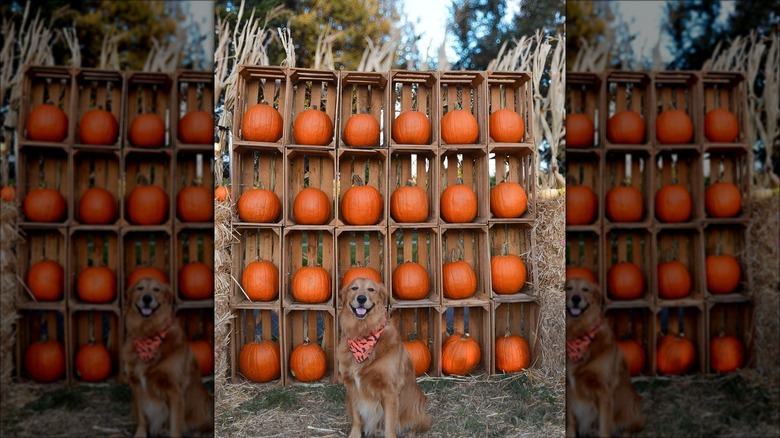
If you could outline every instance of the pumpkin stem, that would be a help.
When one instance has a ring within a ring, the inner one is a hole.
[[[201,186],[203,178],[203,154],[198,153],[200,154],[196,154],[196,177],[193,182],[192,186]]]
[[[506,241],[502,244],[500,254],[503,256],[507,256],[508,254],[508,241]]]
[[[149,185],[149,181],[146,176],[141,173],[137,173],[139,174],[136,174],[136,183],[138,186],[142,186]]]
[[[254,342],[257,343],[262,343],[263,341],[263,328],[261,325],[261,330],[257,331],[255,327],[254,333]]]
[[[510,328],[511,320],[511,313],[507,308],[506,315],[506,327],[504,336],[508,338],[511,334]]]
[[[406,185],[412,187],[416,186],[415,182],[412,178],[408,179]]]
[[[308,310],[304,310],[303,313],[303,319],[304,341],[304,345],[309,345],[310,341],[309,336],[309,329],[308,325],[309,319],[309,315]]]
[[[88,324],[88,337],[89,341],[88,341],[90,345],[95,345],[96,342],[94,332],[94,316],[95,318],[94,310],[91,310],[89,315]]]
[[[351,178],[353,185],[358,186],[362,186],[364,185],[362,180],[359,175],[355,174],[353,174]]]
[[[684,337],[684,311],[682,306],[678,306],[678,334],[679,332],[678,338],[680,338]]]

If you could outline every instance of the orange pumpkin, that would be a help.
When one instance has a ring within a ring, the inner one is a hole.
[[[153,185],[137,185],[130,193],[127,199],[127,214],[130,222],[136,225],[158,225],[163,223],[168,219],[169,205],[169,199],[167,195],[159,186]]]
[[[617,343],[627,364],[627,367],[631,376],[639,375],[645,367],[646,358],[646,354],[644,349],[637,340],[630,339]]]
[[[362,181],[357,175],[353,175],[352,179],[356,184],[350,187],[343,193],[341,201],[341,211],[344,222],[350,225],[374,225],[378,223],[382,216],[384,206],[382,194],[375,187],[368,185],[363,185]]]
[[[416,376],[419,377],[425,374],[429,370],[431,363],[431,353],[426,343],[419,339],[414,340],[405,340],[401,342],[409,354],[413,364]]]
[[[10,186],[4,186],[0,191],[0,200],[8,202],[13,201],[16,195],[16,191],[14,187]]]
[[[691,119],[684,110],[666,110],[657,115],[656,122],[656,132],[657,140],[662,144],[685,144],[690,143],[693,139],[693,125]]]
[[[479,137],[479,128],[477,120],[472,113],[466,110],[460,109],[458,110],[450,110],[441,118],[441,138],[445,143],[452,144],[472,144],[476,143]]]
[[[707,256],[705,261],[706,269],[706,286],[708,291],[712,294],[728,294],[734,292],[739,286],[741,279],[741,269],[738,260],[733,256],[726,254],[714,255]]]
[[[376,269],[369,267],[360,266],[356,266],[347,270],[344,274],[342,280],[340,284],[340,288],[343,288],[350,284],[352,281],[358,278],[366,278],[374,281],[378,283],[383,283],[380,273]]]
[[[331,143],[334,133],[333,123],[328,114],[323,111],[318,110],[315,108],[303,111],[296,118],[293,127],[293,135],[296,144],[325,146]]]
[[[331,286],[331,277],[327,270],[322,267],[316,266],[306,266],[300,268],[293,274],[291,288],[291,292],[295,300],[303,303],[312,304],[317,304],[326,302],[331,296],[332,291]]]
[[[715,218],[729,218],[737,216],[741,210],[742,198],[740,191],[734,184],[727,182],[717,182],[707,187],[705,191],[705,209],[709,216]]]
[[[59,191],[46,188],[38,188],[30,191],[24,199],[22,207],[26,219],[31,222],[47,222],[45,223],[59,222],[65,219],[67,206],[65,198]]]
[[[42,260],[31,265],[27,274],[27,286],[30,291],[37,301],[55,301],[59,300],[63,297],[64,289],[64,269],[58,262],[51,260]]]
[[[491,258],[491,278],[493,291],[498,294],[512,294],[520,292],[525,284],[527,272],[526,266],[520,257],[514,254],[507,254],[505,255],[496,255]]]
[[[498,218],[519,218],[527,210],[527,196],[525,191],[521,185],[515,182],[508,181],[504,181],[491,188],[490,193],[490,209],[492,214]]]
[[[525,133],[525,127],[521,116],[516,112],[509,109],[499,109],[491,114],[489,118],[489,128],[490,136],[493,141],[501,143],[517,143],[521,141]]]
[[[427,270],[419,264],[415,262],[408,261],[397,266],[392,275],[392,291],[396,298],[402,300],[419,300],[427,297],[430,290],[430,280]]]
[[[643,198],[641,193],[638,188],[628,185],[622,185],[611,188],[607,193],[606,200],[606,214],[609,219],[614,222],[637,222],[641,220],[643,216]]]
[[[251,381],[261,383],[272,381],[280,378],[281,374],[280,349],[277,343],[270,340],[256,340],[255,342],[246,344],[242,347],[239,357],[239,370],[244,377]]]
[[[567,186],[566,201],[566,225],[585,225],[593,223],[596,219],[598,207],[598,199],[593,191],[590,187],[582,185]]]
[[[265,103],[261,103],[252,106],[244,113],[241,125],[241,132],[243,139],[248,141],[269,142],[276,142],[282,137],[284,120],[278,110],[272,106]]]
[[[566,281],[567,281],[573,278],[581,278],[594,284],[599,284],[595,274],[589,269],[585,267],[568,266],[566,269]]]
[[[355,114],[348,119],[344,128],[344,141],[347,146],[358,147],[370,147],[379,145],[380,137],[380,126],[378,121],[370,114]]]
[[[51,104],[40,104],[31,111],[26,120],[26,138],[33,141],[62,142],[67,136],[68,130],[68,116],[58,107]]]
[[[190,262],[180,268],[178,274],[178,287],[181,294],[184,299],[193,300],[205,300],[213,297],[214,287],[214,282],[213,269],[204,263],[200,262]]]
[[[322,225],[327,223],[330,218],[331,209],[329,197],[321,190],[314,187],[308,187],[303,189],[296,195],[293,205],[293,217],[297,224],[308,225]]]
[[[478,343],[467,334],[463,336],[457,333],[450,336],[445,342],[442,348],[442,356],[441,360],[442,364],[442,372],[447,375],[457,375],[464,376],[475,370],[481,361],[481,349]]]
[[[656,365],[659,373],[669,375],[680,375],[685,373],[690,370],[694,363],[696,353],[693,343],[688,339],[682,336],[678,336],[671,334],[667,334],[658,343],[656,358]]]
[[[304,344],[299,345],[292,350],[290,357],[290,370],[293,377],[297,380],[303,382],[313,382],[321,379],[327,373],[327,362],[325,353],[319,345],[315,343],[311,344],[305,341]]]
[[[113,270],[107,267],[90,266],[83,269],[79,274],[77,280],[77,296],[83,301],[90,303],[110,303],[115,299],[117,291],[117,277]]]
[[[168,280],[167,276],[161,269],[154,267],[138,267],[131,272],[128,276],[126,282],[126,286],[128,287],[133,285],[143,278],[149,278],[154,279],[164,284],[168,284]]]
[[[664,185],[656,194],[655,199],[655,209],[656,215],[659,221],[667,223],[676,223],[688,221],[691,216],[692,208],[692,203],[691,196],[685,186],[678,184]]]
[[[25,351],[24,362],[26,372],[34,381],[46,383],[57,381],[65,375],[65,349],[62,343],[58,341],[38,341],[31,344]]]
[[[455,184],[447,187],[441,194],[440,202],[441,216],[447,223],[465,223],[470,222],[476,218],[478,210],[477,197],[473,190],[470,186],[462,184]]]
[[[163,121],[157,114],[151,113],[147,114],[140,114],[134,118],[130,126],[128,134],[128,139],[133,146],[141,148],[152,148],[164,146],[165,140],[165,125]]]
[[[477,291],[477,278],[476,273],[472,267],[466,262],[462,260],[455,260],[445,263],[442,267],[442,285],[443,295],[449,299],[464,299],[472,297]]]
[[[691,277],[689,272],[685,265],[678,261],[660,262],[657,267],[658,295],[664,299],[678,299],[683,298],[689,295],[691,291]]]
[[[264,223],[273,222],[277,220],[281,212],[281,204],[276,194],[269,190],[261,188],[253,188],[242,193],[238,200],[238,213],[239,217],[242,221],[256,223]]]
[[[422,112],[409,110],[401,113],[395,119],[392,125],[392,138],[395,143],[400,144],[409,144],[422,145],[430,143],[431,128],[429,118]]]
[[[607,127],[607,138],[611,143],[620,144],[640,144],[645,142],[645,122],[641,115],[635,111],[618,111],[609,119]]]
[[[210,376],[214,368],[214,349],[206,340],[199,340],[197,341],[189,341],[188,343],[194,355],[200,371],[201,376]]]
[[[738,337],[731,335],[724,335],[722,334],[712,338],[710,342],[710,356],[712,369],[717,372],[724,373],[732,372],[742,367],[744,363],[745,353],[743,345],[741,341]]]
[[[112,365],[110,351],[102,344],[86,344],[80,347],[76,355],[76,372],[82,381],[89,382],[100,382],[105,380],[110,376]]]
[[[278,269],[273,263],[267,260],[255,261],[248,264],[244,269],[241,283],[243,288],[250,300],[265,302],[274,300],[278,297],[279,285]]]
[[[726,109],[719,109],[707,111],[704,121],[704,130],[705,136],[710,142],[731,143],[737,140],[739,133],[739,123],[735,115]]]
[[[214,217],[213,200],[205,187],[197,186],[190,186],[182,188],[178,193],[176,202],[178,218],[184,222],[212,222]]]
[[[395,189],[391,196],[390,203],[390,210],[391,216],[396,222],[403,223],[410,223],[423,222],[428,218],[429,212],[429,201],[426,191],[420,187],[413,184],[410,179],[406,186],[402,186]]]
[[[566,116],[566,123],[565,121],[566,131],[565,138],[567,147],[578,148],[583,148],[592,147],[594,144],[594,124],[586,114],[572,113]]]
[[[82,144],[99,145],[112,145],[116,143],[118,135],[119,125],[114,115],[107,110],[99,109],[93,109],[85,113],[82,117],[79,124],[79,140]]]
[[[529,367],[531,358],[529,346],[523,338],[517,335],[512,335],[508,332],[503,336],[497,338],[495,344],[495,365],[496,371],[507,373],[517,372]]]
[[[216,188],[215,187],[214,195],[214,199],[218,201],[219,202],[223,202],[227,200],[231,195],[231,190],[229,187],[225,186],[220,186]]]
[[[610,296],[613,300],[626,300],[639,299],[644,295],[645,289],[645,284],[643,275],[640,269],[632,263],[628,262],[623,262],[613,265],[608,271],[608,289]]]
[[[116,218],[117,210],[116,202],[112,193],[100,187],[92,187],[85,191],[82,195],[79,201],[79,222],[86,224],[110,224],[114,222]]]
[[[209,144],[214,142],[214,122],[211,114],[204,111],[193,111],[188,113],[178,121],[178,137],[181,143],[188,144]]]

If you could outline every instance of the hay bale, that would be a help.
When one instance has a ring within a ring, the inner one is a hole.
[[[16,274],[17,262],[15,247],[20,238],[17,225],[19,212],[17,204],[10,202],[0,202],[0,359],[0,386],[6,387],[11,381],[14,364],[13,363],[15,338],[14,332],[15,324],[18,316],[15,306],[15,295],[17,288],[17,278]]]
[[[214,250],[215,292],[214,300],[215,312],[214,337],[215,369],[215,396],[218,400],[225,395],[224,391],[227,386],[227,378],[229,367],[231,321],[232,315],[230,311],[229,300],[232,279],[231,274],[231,254],[230,247],[236,239],[232,223],[232,205],[229,198],[226,202],[215,201],[214,230]]]

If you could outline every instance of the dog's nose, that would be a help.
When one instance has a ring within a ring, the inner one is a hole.
[[[148,295],[144,295],[142,298],[144,304],[148,305],[151,303],[152,299],[152,297]]]
[[[363,304],[367,301],[367,297],[364,295],[360,295],[356,297],[359,304]]]
[[[581,298],[579,295],[573,295],[571,298],[572,302],[575,306],[580,304]]]

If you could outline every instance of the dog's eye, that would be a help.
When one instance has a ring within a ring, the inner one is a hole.
[[[590,290],[589,288],[585,287],[583,287],[582,290],[584,292],[589,292]]]
[[[572,286],[566,286],[565,289],[566,291],[570,291],[574,289],[573,288]]]
[[[350,289],[354,291],[355,291],[359,289],[357,286],[354,286]]]
[[[375,290],[374,288],[370,288],[369,286],[368,291],[370,292],[374,292]]]
[[[154,287],[153,290],[155,292],[159,292],[160,290],[160,288],[158,287]]]

